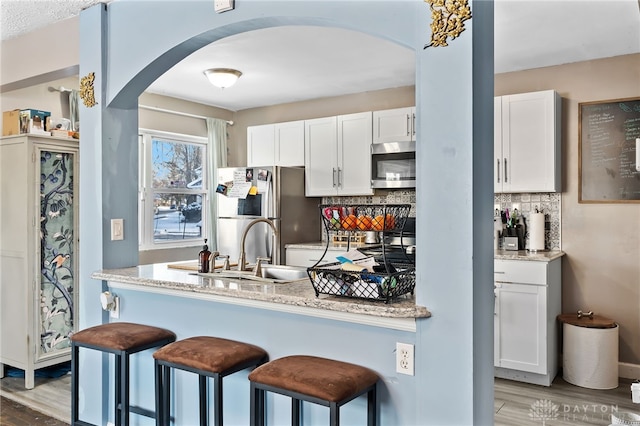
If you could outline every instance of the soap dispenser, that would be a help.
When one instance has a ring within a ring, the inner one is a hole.
[[[207,244],[207,239],[204,240],[205,243],[202,249],[199,253],[199,266],[198,271],[201,273],[208,273],[210,269],[210,259],[211,253],[208,248]]]

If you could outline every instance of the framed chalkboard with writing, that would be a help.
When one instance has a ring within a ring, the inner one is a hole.
[[[628,98],[622,99],[579,103],[579,203],[640,203],[640,156],[637,157],[637,150],[640,146],[640,98]]]

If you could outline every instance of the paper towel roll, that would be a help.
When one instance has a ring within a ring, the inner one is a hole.
[[[529,250],[536,251],[545,249],[545,217],[544,213],[532,213],[530,217],[529,224]]]

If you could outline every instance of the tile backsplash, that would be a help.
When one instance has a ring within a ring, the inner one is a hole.
[[[521,215],[525,217],[527,223],[531,213],[537,209],[541,212],[545,214],[545,249],[550,250],[561,250],[561,193],[498,193],[494,195],[494,204],[496,209],[503,210],[507,208],[511,211],[516,207]],[[528,250],[529,244],[528,229],[525,236],[525,246]]]
[[[561,193],[503,193],[494,195],[494,205],[501,210],[508,208],[511,212],[516,206],[528,223],[529,215],[537,209],[545,214],[545,249],[550,250],[561,250]],[[324,197],[322,203],[328,204],[411,204],[409,216],[416,217],[416,190],[377,190],[373,196],[329,197]],[[525,247],[528,248],[529,239],[528,230],[525,236]]]
[[[342,204],[346,205],[353,204],[411,204],[411,208],[409,213],[409,217],[416,217],[416,197],[415,190],[394,190],[390,191],[382,190],[376,190],[375,194],[371,196],[329,197],[323,197],[323,204]]]

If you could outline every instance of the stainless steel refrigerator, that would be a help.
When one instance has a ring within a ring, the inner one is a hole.
[[[272,230],[267,223],[257,223],[248,232],[245,243],[246,261],[251,264],[255,263],[257,257],[271,257],[274,264],[285,264],[285,248],[286,244],[321,241],[321,230],[319,206],[321,198],[305,197],[304,168],[270,166],[261,167],[222,168],[218,170],[217,193],[217,249],[221,255],[229,255],[232,263],[238,260],[241,250],[241,238],[244,230],[253,219],[262,217],[272,220],[278,232],[278,236],[274,240]]]

